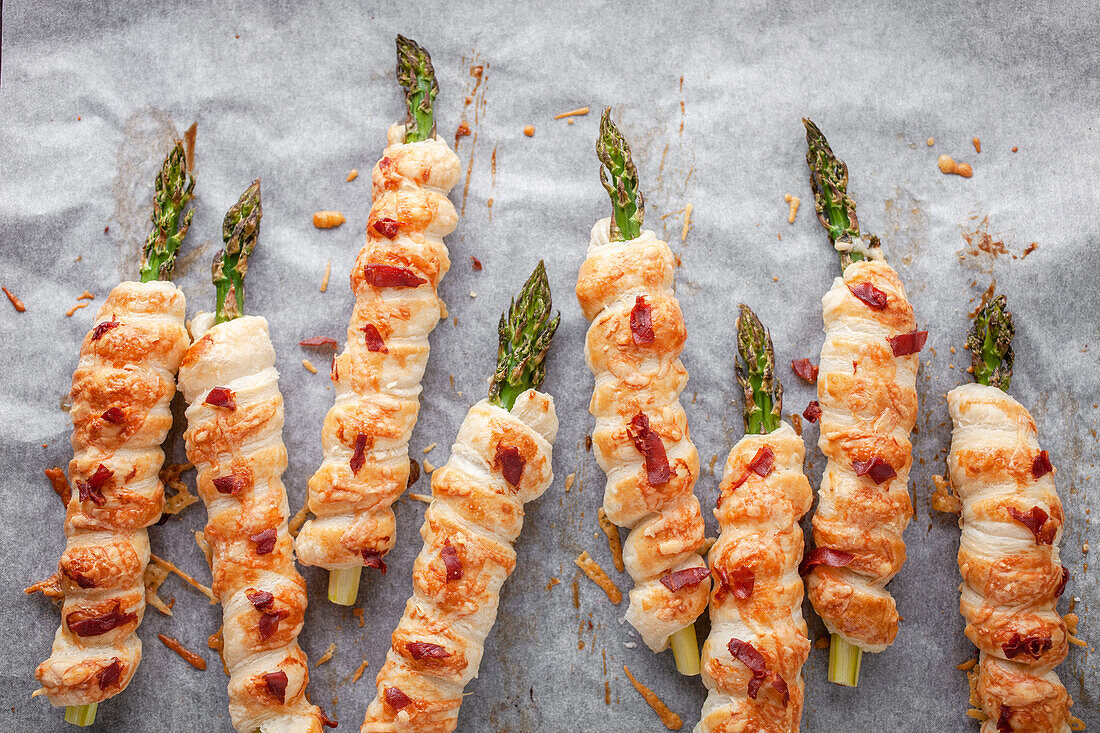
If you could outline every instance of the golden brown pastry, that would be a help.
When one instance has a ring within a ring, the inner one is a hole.
[[[589,409],[597,422],[592,437],[597,461],[607,475],[603,506],[608,520],[631,530],[622,550],[625,566],[635,583],[626,617],[653,651],[666,649],[671,635],[691,625],[705,608],[710,587],[709,577],[673,590],[661,580],[674,573],[706,566],[700,553],[704,540],[704,522],[693,488],[699,469],[698,454],[690,438],[687,421],[679,396],[687,381],[687,373],[679,358],[686,336],[683,316],[673,290],[675,260],[669,246],[648,230],[628,241],[611,241],[610,219],[603,219],[593,227],[588,254],[578,276],[576,292],[584,316],[591,322],[586,339],[586,360],[596,380]]]
[[[62,623],[55,636],[51,656],[35,670],[42,691],[54,706],[88,706],[116,695],[127,687],[141,659],[141,642],[135,632],[145,613],[144,573],[150,555],[147,527],[160,520],[164,502],[163,486],[158,476],[164,457],[160,446],[173,422],[169,406],[175,391],[176,372],[189,341],[184,324],[185,297],[171,281],[122,282],[110,293],[97,315],[96,324],[84,339],[71,391],[74,457],[68,468],[72,492],[68,501],[65,524],[66,547],[59,564],[60,587],[63,593]]]
[[[254,316],[242,316],[214,325],[214,314],[202,313],[190,323],[195,341],[185,354],[179,372],[179,386],[188,402],[187,457],[196,466],[198,492],[209,510],[205,534],[212,551],[213,589],[223,607],[223,660],[229,672],[229,709],[234,727],[243,733],[318,733],[322,728],[322,714],[305,696],[309,678],[306,658],[297,642],[307,602],[305,583],[294,565],[293,543],[287,527],[288,503],[281,476],[287,465],[287,451],[282,439],[284,408],[266,319]]]
[[[905,562],[905,549],[902,534],[913,513],[907,482],[912,459],[910,437],[918,410],[915,386],[919,349],[926,334],[916,332],[913,311],[897,273],[885,261],[870,259],[850,263],[822,300],[826,338],[822,349],[817,384],[821,414],[819,446],[828,460],[818,492],[819,503],[813,519],[813,535],[818,555],[831,550],[831,560],[814,565],[807,576],[807,594],[829,631],[865,651],[880,652],[895,639],[900,618],[893,598],[885,587]]]
[[[532,389],[520,394],[510,411],[484,400],[472,407],[461,426],[448,462],[432,474],[433,501],[427,510],[421,532],[425,544],[413,567],[414,592],[394,633],[387,660],[376,678],[377,693],[370,705],[361,730],[365,733],[412,731],[419,733],[445,733],[456,729],[464,687],[477,675],[486,638],[494,623],[502,585],[515,567],[516,555],[512,545],[521,533],[525,503],[540,497],[552,482],[551,451],[559,427],[551,396]]]
[[[306,522],[296,540],[299,562],[331,569],[364,566],[386,569],[382,558],[394,545],[395,521],[391,505],[406,488],[409,470],[407,447],[418,414],[420,387],[429,352],[428,335],[446,310],[435,289],[451,264],[442,237],[453,231],[457,222],[456,210],[447,197],[459,174],[459,160],[441,137],[405,144],[405,126],[396,124],[389,132],[389,144],[372,174],[373,204],[367,228],[367,243],[359,253],[350,280],[356,303],[348,328],[346,349],[333,361],[332,376],[336,391],[335,404],[324,420],[322,438],[324,461],[309,483],[309,508],[316,518]]]
[[[962,577],[960,609],[967,622],[965,633],[980,651],[975,690],[978,702],[989,719],[981,726],[982,733],[1063,733],[1070,730],[1070,697],[1053,669],[1066,658],[1068,647],[1066,623],[1055,608],[1070,576],[1058,557],[1064,516],[1047,452],[1040,449],[1035,421],[1020,403],[995,386],[969,384],[953,388],[946,396],[954,427],[948,464],[952,487],[961,500],[961,538],[958,561]]]
[[[797,733],[803,705],[803,681],[801,670],[810,652],[806,624],[801,612],[803,585],[797,570],[803,554],[804,541],[799,521],[812,504],[812,491],[802,469],[805,452],[803,441],[786,422],[767,435],[746,435],[734,446],[727,459],[715,514],[723,530],[707,556],[716,582],[710,598],[711,631],[702,649],[702,678],[709,691],[695,733],[771,732]]]

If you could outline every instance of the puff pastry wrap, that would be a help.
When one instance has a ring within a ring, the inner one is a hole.
[[[624,565],[635,582],[626,618],[641,634],[644,641],[654,652],[666,649],[670,635],[693,623],[706,607],[710,580],[672,592],[658,580],[666,574],[705,565],[699,551],[704,541],[704,524],[698,499],[692,492],[700,464],[678,396],[687,383],[687,372],[679,358],[687,333],[673,289],[675,261],[669,246],[647,229],[634,241],[609,242],[610,219],[602,219],[593,228],[587,257],[581,268],[575,290],[583,313],[591,323],[586,339],[586,360],[596,380],[589,410],[596,419],[593,440],[597,461],[607,475],[604,499],[604,512],[614,524],[631,529],[623,549]],[[673,477],[664,484],[650,485],[645,460],[627,429],[637,414],[643,414],[664,445]],[[635,344],[629,319],[640,295],[650,308],[654,339],[650,344]]]
[[[818,494],[819,502],[813,521],[814,545],[849,552],[855,557],[846,567],[814,566],[807,578],[807,594],[829,631],[867,652],[880,652],[895,639],[900,618],[894,600],[885,587],[903,565],[906,556],[902,535],[913,513],[907,482],[912,461],[909,435],[915,423],[918,407],[915,383],[918,361],[917,354],[895,357],[887,338],[915,331],[913,311],[897,273],[882,259],[851,262],[822,299],[826,337],[821,354],[817,387],[821,411],[819,447],[827,459]],[[857,476],[854,462],[877,458],[885,460],[897,475],[877,485],[870,475]],[[851,290],[866,282],[886,295],[886,306],[878,311],[855,296]]]
[[[213,590],[221,602],[223,615],[223,660],[229,672],[229,708],[234,728],[243,733],[318,733],[323,729],[319,709],[309,703],[305,693],[309,678],[306,658],[297,642],[307,602],[306,584],[294,566],[293,547],[287,524],[288,504],[281,476],[287,465],[287,453],[282,437],[284,410],[267,322],[263,317],[243,316],[214,326],[212,313],[200,313],[190,322],[195,341],[185,354],[179,373],[179,386],[188,402],[187,454],[197,471],[197,490],[209,512],[205,533],[212,550]],[[208,403],[214,388],[229,390],[232,409]],[[264,675],[286,673],[286,684],[280,701],[278,678],[269,683]]]
[[[752,575],[751,594],[743,600],[724,584],[716,584],[710,599],[711,633],[703,644],[700,674],[709,691],[695,733],[795,733],[799,730],[804,688],[801,670],[810,652],[806,624],[801,611],[803,587],[798,571],[805,543],[799,521],[812,505],[812,491],[802,468],[805,450],[803,441],[786,422],[767,435],[746,435],[729,451],[715,514],[722,530],[708,557],[714,576],[734,580]],[[768,677],[752,699],[747,692],[754,673],[731,655],[728,645],[733,638],[748,643],[762,655]],[[773,469],[763,478],[748,467],[765,446],[773,452]],[[772,685],[776,674],[786,683],[790,701],[784,702],[782,692]]]
[[[966,634],[980,651],[975,695],[989,719],[981,726],[982,733],[1009,731],[1036,733],[1061,733],[1069,730],[1071,698],[1053,670],[1068,654],[1067,626],[1055,607],[1068,579],[1068,572],[1060,563],[1059,552],[1064,516],[1051,471],[1036,478],[1032,467],[1040,454],[1035,421],[1023,406],[1001,390],[990,386],[970,384],[953,389],[946,395],[954,427],[948,466],[952,485],[962,502],[960,524],[962,531],[958,560],[962,576],[960,609],[967,622]],[[1048,516],[1035,534],[1012,516],[1012,509],[1023,515],[1029,515],[1036,506]]]
[[[173,422],[169,406],[175,391],[175,375],[189,341],[184,323],[185,297],[172,282],[122,282],[112,290],[98,313],[95,327],[85,336],[72,382],[70,414],[74,427],[69,478],[74,489],[68,501],[65,524],[67,542],[58,567],[63,594],[62,623],[55,636],[51,656],[35,670],[44,693],[54,706],[91,704],[110,698],[127,687],[141,659],[141,642],[135,633],[145,611],[144,571],[151,555],[146,527],[159,521],[163,507],[163,486],[158,476],[164,457],[160,446]]]
[[[389,144],[372,173],[373,203],[366,232],[368,241],[359,254],[350,277],[356,304],[348,326],[346,347],[333,363],[332,378],[335,384],[335,403],[326,416],[322,430],[323,462],[309,482],[309,508],[316,518],[306,522],[295,541],[300,563],[332,569],[368,564],[377,565],[394,544],[395,520],[391,506],[406,488],[409,470],[407,445],[418,415],[420,387],[429,352],[428,335],[446,309],[435,290],[451,264],[442,237],[454,231],[458,217],[447,195],[459,177],[459,160],[441,138],[405,144],[404,124],[389,129]],[[375,285],[372,266],[401,267],[420,284],[400,286]],[[353,459],[363,464],[353,471]]]
[[[376,679],[377,690],[361,729],[362,733],[389,733],[394,732],[443,733],[455,730],[465,685],[477,676],[486,638],[495,621],[501,587],[515,567],[516,554],[512,546],[522,530],[525,503],[540,497],[553,481],[550,453],[559,427],[551,396],[531,389],[518,396],[510,412],[483,400],[471,408],[461,426],[447,463],[432,474],[433,498],[420,531],[425,543],[412,568],[414,591],[391,638],[392,646]],[[514,486],[511,472],[503,470],[502,452],[514,452],[518,452],[522,468]]]

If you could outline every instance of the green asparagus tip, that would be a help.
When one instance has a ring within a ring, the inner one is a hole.
[[[602,164],[600,171],[601,183],[610,195],[613,205],[613,215],[611,219],[611,241],[628,241],[639,237],[644,218],[644,198],[639,189],[638,173],[631,156],[630,147],[610,116],[611,108],[607,107],[602,115],[596,149],[598,158]]]
[[[746,434],[766,434],[778,429],[782,422],[782,387],[774,372],[774,352],[770,334],[763,326],[753,311],[744,304],[740,304],[740,315],[737,320],[739,362],[735,366],[736,377],[745,392],[744,417]]]
[[[996,387],[1006,392],[1009,388],[1013,370],[1014,354],[1012,347],[1012,340],[1014,336],[1014,324],[1012,314],[1007,311],[1006,297],[1002,294],[996,296],[983,305],[974,316],[973,323],[965,345],[972,353],[973,376],[977,383]]]
[[[811,172],[811,184],[818,218],[829,234],[830,241],[835,247],[840,243],[846,243],[861,236],[854,201],[847,193],[848,177],[847,165],[836,158],[825,137],[814,123],[807,118],[803,118],[808,148],[806,159]],[[842,271],[852,262],[866,259],[863,254],[839,249]]]
[[[180,217],[184,209],[193,197],[194,179],[187,168],[183,140],[176,140],[173,150],[168,154],[156,179],[151,219],[153,226],[143,250],[140,274],[141,281],[170,280],[177,253],[188,230],[193,216],[193,210],[188,211],[181,224]]]
[[[545,377],[545,357],[560,320],[560,315],[551,316],[552,298],[544,264],[541,260],[509,308],[502,316],[499,323],[499,344],[497,365],[489,388],[489,398],[492,403],[510,411],[517,397],[528,389],[538,389]]]
[[[257,242],[262,212],[260,189],[260,180],[256,179],[227,213],[223,222],[223,240],[226,246],[214,256],[212,271],[212,279],[216,289],[216,324],[243,316],[244,300],[244,280],[247,270],[248,258]]]
[[[436,125],[433,112],[433,103],[438,93],[438,85],[429,53],[413,40],[398,35],[396,39],[397,61],[397,80],[404,89],[407,109],[405,139],[406,143],[417,142],[433,138],[436,133]]]

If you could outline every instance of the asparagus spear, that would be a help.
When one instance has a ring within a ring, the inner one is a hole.
[[[406,106],[405,143],[413,143],[432,139],[437,134],[433,108],[433,102],[438,93],[438,85],[429,53],[416,42],[399,34],[395,41],[397,57],[396,75],[398,83],[403,87]],[[361,565],[347,568],[330,569],[328,597],[332,603],[349,606],[355,602],[363,569]]]
[[[854,200],[847,194],[848,174],[847,165],[836,158],[825,137],[811,120],[803,117],[808,148],[806,160],[811,172],[811,182],[818,218],[829,234],[830,241],[839,253],[842,273],[852,262],[865,260],[863,253],[851,251],[845,246],[860,235]],[[854,687],[858,684],[863,650],[848,642],[837,634],[831,634],[828,680],[834,683]],[[872,237],[871,246],[878,247],[878,239]]]
[[[490,384],[489,393],[490,402],[507,410],[512,408],[517,397],[528,389],[538,389],[545,377],[544,359],[560,320],[560,314],[551,318],[552,299],[544,263],[541,259],[508,310],[502,314],[498,327],[499,339],[497,365]]]
[[[187,232],[193,216],[193,210],[188,211],[181,225],[180,216],[193,196],[194,178],[187,169],[183,144],[182,140],[177,139],[173,148],[166,157],[156,178],[151,219],[153,226],[143,250],[140,272],[140,282],[170,280],[177,253]],[[99,703],[67,706],[64,719],[68,723],[83,727],[94,724]]]
[[[611,119],[611,110],[608,106],[602,114],[596,146],[597,156],[601,163],[600,178],[612,201],[612,215],[610,223],[610,241],[628,241],[638,238],[641,234],[645,210],[643,194],[639,191],[639,178],[629,145],[618,128]],[[678,671],[682,674],[691,676],[699,674],[699,649],[694,624],[675,632],[669,639]]]
[[[187,169],[183,141],[177,139],[173,150],[168,154],[156,179],[153,211],[151,217],[153,226],[143,250],[140,278],[141,282],[160,280],[170,280],[177,253],[190,225],[194,211],[188,211],[181,225],[179,217],[193,196],[194,178]]]
[[[226,246],[214,256],[212,278],[216,291],[215,323],[221,323],[243,315],[244,301],[244,278],[247,271],[247,261],[257,241],[262,211],[260,192],[260,182],[257,178],[228,211],[223,222],[223,240]]]
[[[438,85],[428,52],[411,39],[398,35],[396,39],[397,59],[397,80],[404,89],[407,108],[405,142],[409,143],[432,139],[436,133],[436,126],[433,111],[433,102],[438,93]]]
[[[639,237],[644,218],[644,198],[639,190],[638,174],[628,144],[617,127],[610,119],[610,107],[606,107],[602,116],[596,148],[597,155],[602,164],[600,171],[601,182],[612,198],[613,212],[610,228],[612,241],[628,241]]]
[[[737,379],[744,391],[745,401],[743,414],[746,434],[767,434],[779,428],[782,423],[782,386],[774,374],[774,352],[770,334],[763,326],[753,311],[746,304],[740,304],[740,317],[737,321],[739,362],[735,368]]]
[[[1014,324],[1012,314],[1007,311],[1006,297],[1002,294],[991,299],[976,313],[965,345],[972,353],[973,377],[977,383],[995,387],[1007,392],[1009,388],[1013,369],[1014,355],[1011,343],[1014,336]]]

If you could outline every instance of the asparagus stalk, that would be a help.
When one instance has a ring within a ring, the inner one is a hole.
[[[177,253],[192,220],[194,210],[188,211],[181,224],[180,216],[193,196],[194,178],[187,169],[183,144],[182,140],[176,140],[173,150],[168,154],[156,179],[153,211],[151,217],[153,226],[143,250],[140,278],[141,282],[160,280],[170,280]]]
[[[187,232],[193,216],[193,210],[188,211],[181,224],[180,216],[193,196],[194,178],[187,169],[185,153],[182,140],[177,139],[173,148],[166,157],[156,178],[151,219],[153,226],[143,250],[140,272],[140,282],[170,280],[177,253]],[[64,718],[66,722],[82,727],[92,725],[96,717],[98,702],[87,705],[67,706]]]
[[[601,163],[600,178],[612,201],[612,215],[610,225],[610,241],[629,241],[639,237],[644,220],[644,197],[639,188],[639,178],[629,145],[621,132],[611,119],[611,110],[608,106],[602,114],[596,146],[597,156]],[[700,671],[699,648],[694,625],[689,625],[673,634],[669,639],[678,671],[685,676],[696,676]]]
[[[432,139],[437,134],[433,108],[433,103],[438,93],[438,85],[429,53],[414,40],[398,35],[395,42],[397,55],[396,78],[404,91],[406,108],[405,133],[405,143],[412,143]],[[330,602],[351,607],[356,601],[363,566],[357,566],[330,570],[328,596]]]
[[[966,348],[972,352],[973,377],[977,383],[996,387],[1007,392],[1009,388],[1013,369],[1014,355],[1011,342],[1014,336],[1014,324],[1012,314],[1007,311],[1006,297],[1002,294],[991,299],[976,313],[966,343]]]
[[[538,389],[545,377],[545,357],[560,320],[560,315],[551,316],[552,300],[544,262],[540,261],[507,311],[502,314],[498,327],[499,339],[497,365],[489,387],[490,402],[507,410],[512,408],[517,397],[528,389]]]
[[[436,133],[436,125],[433,112],[433,102],[438,93],[438,85],[428,52],[411,39],[398,35],[396,39],[397,59],[397,80],[404,90],[407,109],[405,142],[409,143],[432,139]]]
[[[767,434],[779,428],[782,423],[782,386],[774,374],[774,352],[770,334],[763,326],[753,311],[744,304],[740,304],[740,317],[737,321],[739,362],[735,368],[737,378],[744,391],[745,401],[743,414],[746,434]]]
[[[223,224],[224,250],[217,253],[213,259],[212,280],[216,289],[215,323],[222,323],[243,315],[244,301],[244,283],[248,258],[257,242],[262,212],[259,180],[255,180],[226,214]]]
[[[808,148],[806,160],[811,172],[811,184],[818,218],[827,231],[831,242],[839,254],[842,273],[852,262],[865,260],[863,253],[850,251],[844,246],[860,235],[854,200],[847,194],[848,174],[847,165],[836,157],[823,134],[811,120],[803,118]],[[834,632],[831,637],[828,678],[830,682],[851,687],[857,686],[862,660],[862,650]],[[878,246],[877,238],[872,238],[871,246]]]
[[[610,241],[628,241],[639,237],[644,218],[644,198],[639,190],[638,174],[627,142],[610,117],[610,107],[606,107],[602,115],[596,149],[597,155],[602,165],[600,172],[601,183],[610,195],[613,207],[610,230]]]

